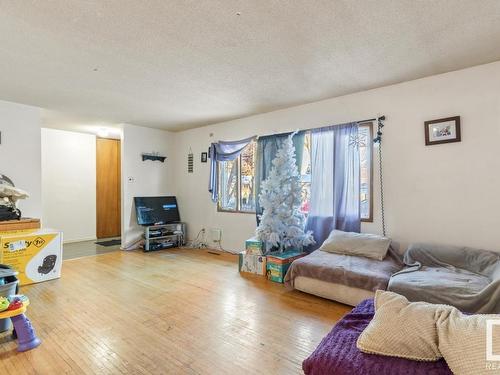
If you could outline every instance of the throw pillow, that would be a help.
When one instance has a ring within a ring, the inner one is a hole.
[[[444,305],[437,305],[421,302],[415,302],[411,303],[404,297],[395,293],[378,290],[375,296],[375,315],[371,322],[358,338],[357,345],[358,349],[366,353],[397,357],[421,361],[437,361],[441,356],[438,346],[438,336],[435,322],[441,311],[454,308]]]
[[[328,252],[347,255],[360,256],[378,260],[383,260],[385,257],[391,243],[391,239],[377,235],[351,232],[345,232],[337,230],[333,230],[320,248],[320,250]]]
[[[480,375],[490,375],[500,373],[500,315],[464,315],[455,308],[447,313],[443,313],[437,320],[437,326],[439,342],[439,349],[450,368],[455,375],[467,375],[471,374]],[[487,334],[491,336],[491,345],[487,349]],[[488,319],[492,322],[491,327],[487,333],[487,323]],[[490,350],[490,354],[497,357],[487,357],[487,350]]]

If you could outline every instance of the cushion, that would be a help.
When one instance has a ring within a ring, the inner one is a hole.
[[[361,332],[368,326],[374,315],[373,298],[362,302],[340,320],[323,340],[309,358],[304,361],[302,367],[306,375],[324,375],[328,374],[343,375],[453,375],[443,359],[431,362],[421,362],[395,357],[387,357],[362,353],[356,348],[356,342]]]
[[[392,277],[390,283],[389,290],[404,295],[410,300],[416,300],[425,301],[431,303],[443,303],[444,296],[458,296],[464,293],[465,288],[468,294],[476,294],[481,292],[492,280],[482,275],[465,270],[456,268],[452,269],[443,267],[428,267],[424,266],[415,272],[400,273]],[[412,294],[406,295],[405,293],[409,288],[418,291],[418,298],[413,298]]]
[[[378,290],[375,296],[375,305],[376,311],[373,319],[357,340],[357,346],[362,352],[422,361],[437,361],[441,356],[438,346],[438,336],[435,322],[441,311],[454,308],[444,305],[435,305],[422,302],[411,303],[404,297],[394,293]]]
[[[361,256],[373,259],[380,260],[384,259],[391,243],[391,239],[377,235],[351,232],[345,232],[337,230],[333,230],[321,246],[319,250],[333,253],[356,256]]]
[[[439,343],[439,349],[451,370],[456,375],[466,375],[473,374],[478,375],[487,374],[491,375],[500,372],[500,315],[464,315],[458,309],[454,309],[440,315],[436,323],[437,327]],[[493,324],[491,330],[492,341],[491,344],[491,354],[498,356],[488,361],[486,350],[487,324],[488,319],[495,322],[499,325]]]
[[[339,284],[374,292],[379,289],[387,289],[391,275],[401,270],[402,266],[397,257],[390,249],[387,257],[382,261],[372,259],[364,257],[356,257],[317,250],[310,254],[294,261],[288,270],[285,277],[285,285],[290,288],[294,287],[295,279],[300,276],[308,277],[330,283]]]

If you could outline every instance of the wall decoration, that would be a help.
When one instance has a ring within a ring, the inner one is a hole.
[[[431,145],[456,142],[461,142],[460,116],[455,116],[453,117],[443,118],[424,122],[425,130],[425,145]]]
[[[194,156],[191,149],[190,150],[188,154],[188,173],[193,173],[194,167]]]
[[[159,161],[163,163],[165,161],[166,157],[161,155],[157,152],[152,152],[150,153],[143,153],[141,154],[142,158],[142,161],[150,160],[153,161]]]
[[[207,163],[208,155],[208,153],[206,152],[202,152],[201,155],[201,162],[203,163]]]

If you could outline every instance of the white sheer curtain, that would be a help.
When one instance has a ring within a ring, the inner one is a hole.
[[[332,198],[334,194],[333,177],[330,172],[334,170],[334,140],[333,131],[329,127],[326,131],[320,130],[311,134],[311,187],[310,214],[314,216],[327,217],[332,216],[334,200]]]
[[[311,138],[312,150],[311,169],[311,193],[310,210],[305,230],[312,230],[317,244],[311,250],[319,247],[333,229],[360,232],[360,163],[358,141],[358,123],[351,123],[312,130]]]

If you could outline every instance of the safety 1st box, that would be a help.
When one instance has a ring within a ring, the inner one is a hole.
[[[21,285],[27,285],[57,278],[61,276],[62,260],[62,233],[58,231],[47,229],[39,229],[35,230],[27,230],[4,232],[0,232],[0,263],[7,265],[18,271],[18,278]]]

